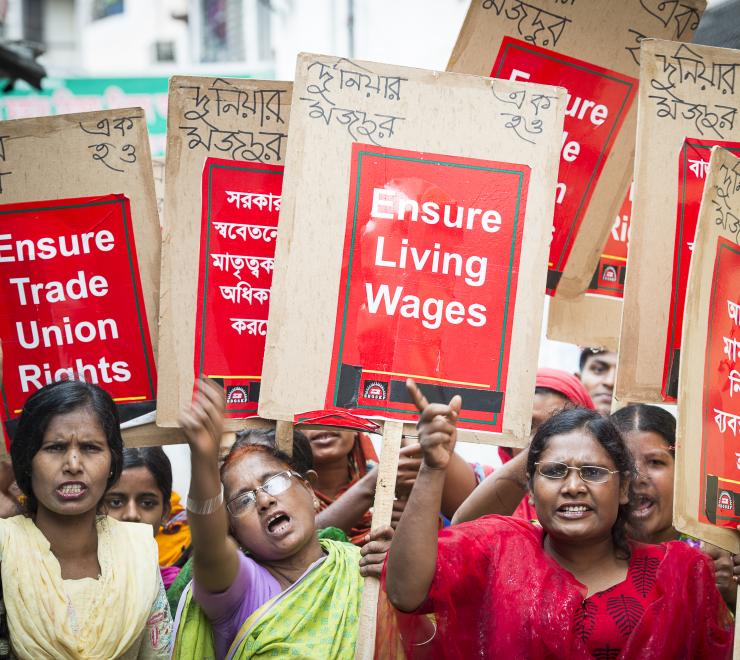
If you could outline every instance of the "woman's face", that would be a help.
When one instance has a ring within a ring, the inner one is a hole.
[[[288,489],[274,497],[261,490],[256,493],[256,503],[252,503],[238,518],[229,514],[231,529],[237,541],[257,559],[265,561],[281,560],[294,555],[315,537],[316,528],[313,491],[305,481],[297,477],[292,477]],[[261,487],[271,476],[290,470],[289,466],[263,451],[256,450],[244,455],[226,469],[222,477],[226,501],[229,502],[241,493]]]
[[[633,431],[623,434],[627,445],[634,458],[639,475],[634,482],[634,507],[630,515],[628,530],[630,536],[642,542],[657,543],[673,539],[675,535],[672,518],[674,482],[674,459],[669,450],[669,445],[661,435],[653,432]]]
[[[533,480],[533,495],[539,522],[550,537],[563,542],[597,542],[610,537],[612,528],[617,518],[619,505],[628,502],[628,479],[620,481],[619,474],[612,474],[608,481],[601,483],[592,483],[583,481],[576,470],[569,470],[565,479],[551,479],[543,476],[535,469]],[[592,435],[584,430],[577,430],[570,433],[552,436],[538,462],[557,462],[576,467],[587,465],[603,467],[614,471],[616,466],[608,453]]]
[[[169,511],[169,502],[165,502],[154,476],[147,467],[142,466],[125,469],[120,478],[105,495],[105,504],[108,515],[125,522],[137,522],[151,525],[156,536],[163,521]]]
[[[310,442],[315,465],[319,468],[324,465],[346,459],[354,447],[356,436],[355,431],[345,431],[327,428],[319,430],[308,430],[304,431]]]
[[[44,434],[40,448],[33,458],[31,468],[31,483],[33,492],[38,502],[40,512],[44,509],[55,514],[66,515],[79,515],[96,509],[105,492],[111,467],[111,454],[105,434],[94,412],[89,408],[80,408],[52,418]]]

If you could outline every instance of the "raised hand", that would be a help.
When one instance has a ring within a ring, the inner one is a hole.
[[[443,470],[447,468],[453,453],[456,441],[456,424],[463,400],[457,395],[447,404],[430,404],[412,379],[407,379],[406,383],[409,394],[420,413],[419,421],[417,425],[419,432],[419,440],[423,455],[423,464],[430,468]]]
[[[361,547],[360,572],[363,577],[371,577],[380,578],[387,553],[390,547],[394,532],[393,528],[385,526],[370,532],[366,539],[366,543]]]
[[[196,390],[190,408],[182,411],[180,416],[179,421],[185,433],[191,452],[204,456],[213,456],[214,460],[218,459],[220,441],[223,430],[223,416],[225,405],[223,389],[210,380],[202,377],[198,381]]]
[[[737,585],[734,575],[735,566],[732,554],[720,548],[702,541],[701,550],[713,560],[716,584],[726,603],[730,606],[734,606],[737,594]]]
[[[398,497],[408,497],[415,482],[422,462],[422,450],[420,444],[416,443],[401,448],[399,455],[396,484],[395,492]]]

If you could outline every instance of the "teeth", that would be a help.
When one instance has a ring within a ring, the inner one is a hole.
[[[580,505],[576,505],[578,506],[569,506],[563,507],[562,511],[571,512],[584,512],[588,510],[588,508],[584,506]]]
[[[60,490],[61,493],[65,495],[79,494],[83,492],[83,487],[80,485],[64,485]]]

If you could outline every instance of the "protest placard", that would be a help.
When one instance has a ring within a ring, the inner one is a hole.
[[[592,0],[586,4],[567,0],[475,0],[470,7],[448,65],[447,70],[562,86],[568,90],[547,281],[548,293],[560,292],[565,298],[575,298],[587,290],[614,218],[627,191],[632,174],[640,41],[648,36],[689,41],[706,6],[705,0],[684,0],[666,3],[659,0]]]
[[[740,51],[647,39],[643,42],[633,208],[620,340],[620,353],[615,393],[620,400],[658,402],[675,400],[680,343],[680,316],[682,291],[701,191],[707,149],[714,144],[731,145],[740,140],[740,121],[736,115],[740,106],[740,91],[735,80],[740,64]]]
[[[736,528],[740,521],[740,456],[737,437],[740,427],[740,374],[738,362],[740,355],[740,193],[740,160],[725,149],[714,147],[711,154],[698,220],[687,284],[679,381],[674,522],[676,529],[724,548],[733,553],[740,553],[740,543]]]
[[[567,298],[558,292],[550,298],[547,334],[549,339],[573,343],[582,346],[607,349],[616,352],[618,348],[624,284],[625,280],[630,221],[632,209],[633,186],[631,185],[611,229],[589,287],[586,292],[574,298]]]
[[[154,411],[156,392],[155,346],[157,326],[160,238],[145,117],[142,108],[118,110],[3,122],[0,128],[0,279],[4,307],[0,317],[0,335],[3,345],[3,404],[0,410],[3,422],[12,425],[28,395],[49,382],[64,378],[80,378],[103,386],[117,401],[123,422]],[[151,437],[153,429],[137,427],[123,433],[127,442],[136,443],[140,431]]]
[[[166,212],[162,262],[160,398],[157,411],[157,424],[176,427],[179,410],[190,401],[194,379],[202,373],[223,384],[227,400],[227,430],[266,423],[256,418],[280,202],[292,85],[284,82],[196,77],[173,77],[170,84],[165,185]]]
[[[404,378],[413,376],[431,401],[446,401],[455,393],[463,394],[462,428],[489,430],[471,436],[523,444],[529,429],[536,365],[536,344],[541,322],[547,246],[543,239],[553,208],[559,137],[562,129],[563,89],[420,70],[304,53],[298,57],[289,142],[259,406],[262,418],[291,421],[297,413],[333,408],[384,418],[383,448],[372,526],[389,525],[403,421],[415,421],[418,416],[405,391]],[[373,656],[378,580],[367,578],[363,594],[356,658]],[[479,118],[485,117],[492,130],[479,131]]]
[[[405,392],[404,378],[414,377],[430,400],[446,401],[457,392],[464,397],[460,428],[475,430],[465,437],[482,441],[524,442],[529,429],[536,363],[536,343],[541,321],[543,291],[535,278],[544,274],[546,245],[543,240],[553,202],[562,92],[553,88],[353,61],[340,58],[305,55],[299,57],[281,215],[259,413],[265,418],[290,420],[301,411],[335,408],[385,419],[413,421],[417,416]],[[480,132],[472,118],[486,115],[498,130]],[[513,377],[507,366],[518,365]],[[453,107],[446,99],[455,94]]]

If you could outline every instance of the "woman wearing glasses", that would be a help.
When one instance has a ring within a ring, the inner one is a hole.
[[[392,603],[402,612],[435,613],[438,631],[420,646],[408,645],[408,655],[447,658],[492,657],[625,658],[730,657],[732,636],[728,612],[716,588],[708,558],[685,544],[675,542],[652,546],[629,542],[625,533],[634,465],[621,437],[612,422],[593,411],[578,409],[563,411],[545,422],[534,435],[526,465],[540,526],[516,519],[491,516],[443,530],[437,538],[434,519],[450,453],[454,449],[459,397],[446,406],[428,403],[412,383],[408,386],[421,413],[419,430],[424,459],[417,481],[390,548],[385,587]]]
[[[224,401],[222,389],[202,380],[191,409],[181,419],[190,446],[192,474],[187,506],[193,546],[193,587],[180,601],[174,658],[245,658],[250,657],[353,658],[363,574],[379,574],[390,529],[382,530],[361,551],[350,544],[318,539],[315,520],[316,500],[310,482],[316,473],[300,474],[293,459],[267,444],[246,445],[232,451],[219,472],[218,459]],[[214,634],[195,619],[207,617]],[[191,595],[201,608],[187,608]],[[181,621],[183,608],[187,620]]]

